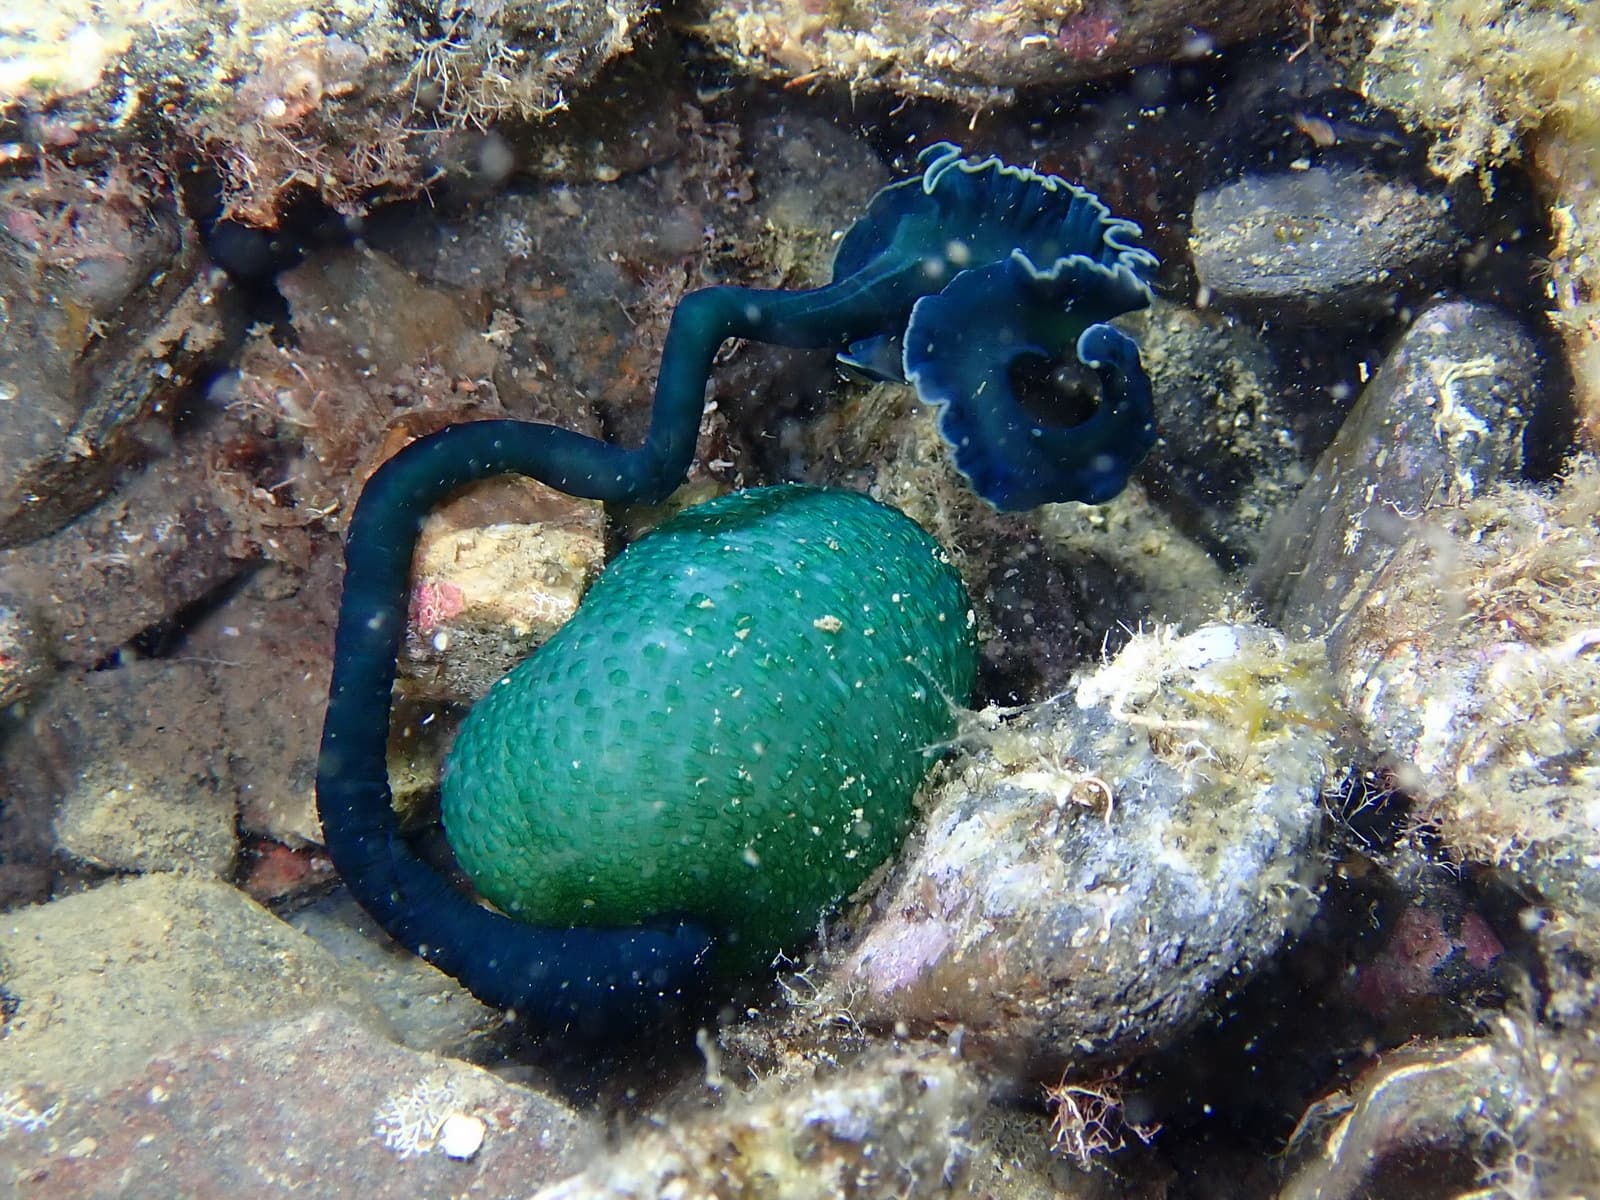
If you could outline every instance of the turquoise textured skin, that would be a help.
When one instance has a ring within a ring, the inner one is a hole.
[[[969,597],[944,551],[906,516],[855,493],[794,485],[743,491],[686,511],[624,552],[599,579],[570,621],[474,706],[452,749],[443,780],[443,823],[460,862],[481,892],[512,917],[542,926],[626,926],[667,914],[698,921],[717,937],[716,967],[723,973],[759,969],[781,949],[797,950],[819,921],[895,850],[911,820],[914,792],[971,694],[977,665]]]

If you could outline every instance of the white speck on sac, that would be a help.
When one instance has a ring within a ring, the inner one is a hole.
[[[843,628],[843,621],[831,613],[815,619],[812,623],[815,628],[828,633],[837,633]]]
[[[752,844],[744,847],[741,856],[744,862],[753,869],[761,867],[761,860],[759,855]]]

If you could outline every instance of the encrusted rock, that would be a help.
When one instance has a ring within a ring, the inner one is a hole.
[[[50,4],[19,0],[0,17],[0,129],[14,158],[86,144],[129,158],[136,150],[158,160],[177,142],[219,175],[227,216],[268,227],[276,225],[281,201],[305,189],[342,211],[358,211],[372,194],[413,194],[435,177],[425,157],[444,160],[452,131],[550,116],[610,61],[632,47],[636,29],[650,8],[640,0],[583,0],[555,5],[536,0],[485,0],[376,7],[361,0],[250,0],[221,11],[205,2],[169,6],[154,23],[136,2]],[[24,138],[12,131],[38,113]]]
[[[49,178],[13,181],[0,190],[0,212],[4,213],[0,252],[0,547],[17,545],[49,533],[89,507],[109,488],[115,468],[137,457],[163,412],[189,389],[222,336],[221,277],[203,268],[173,200],[151,179],[118,165],[98,176],[60,169]]]
[[[1272,525],[1252,586],[1284,629],[1297,636],[1320,636],[1350,608],[1406,535],[1408,524],[1429,506],[1472,498],[1520,471],[1524,461],[1523,438],[1537,399],[1541,368],[1537,343],[1514,321],[1493,308],[1466,301],[1448,301],[1422,312],[1382,365],[1292,505]]]
[[[639,1130],[619,1149],[600,1158],[579,1175],[535,1193],[535,1200],[649,1200],[656,1197],[772,1195],[791,1200],[891,1200],[951,1196],[967,1173],[967,1138],[985,1097],[979,1079],[946,1051],[929,1047],[887,1048],[863,1057],[845,1069],[792,1083],[769,1083],[732,1098],[718,1111]]]
[[[598,503],[575,499],[530,479],[516,477],[486,482],[432,514],[426,522],[414,557],[411,608],[401,667],[411,694],[468,703],[483,695],[498,678],[544,641],[574,613],[583,593],[604,564],[604,514]]]
[[[1315,911],[1321,790],[1332,768],[1335,717],[1321,650],[1250,625],[1210,625],[1180,638],[1168,630],[1135,638],[1112,663],[1080,677],[1066,697],[969,737],[972,745],[944,769],[928,796],[927,825],[881,892],[859,937],[827,970],[825,989],[860,1022],[916,1030],[961,1028],[964,1051],[1011,1069],[1043,1074],[1064,1062],[1158,1046],[1195,1022],[1224,989],[1247,974]]]
[[[1460,506],[1433,510],[1412,521],[1399,547],[1360,593],[1328,642],[1338,689],[1376,760],[1441,833],[1454,855],[1514,869],[1553,906],[1579,945],[1600,950],[1600,878],[1593,865],[1600,853],[1595,786],[1600,766],[1600,465],[1583,459],[1553,494],[1507,486]]]
[[[1445,195],[1358,169],[1319,166],[1280,174],[1247,176],[1201,194],[1195,206],[1190,248],[1201,284],[1214,304],[1278,320],[1304,320],[1335,315],[1359,319],[1394,312],[1407,297],[1424,292],[1437,281],[1462,242]]]
[[[1600,1102],[1600,1053],[1591,1034],[1554,1034],[1522,1014],[1498,1017],[1491,1036],[1406,1046],[1384,1054],[1347,1091],[1319,1099],[1304,1115],[1286,1153],[1298,1165],[1278,1200],[1347,1200],[1384,1195],[1587,1196],[1600,1189],[1600,1127],[1592,1118]],[[1419,1181],[1419,1162],[1427,1163],[1427,1184]]]
[[[1051,87],[1115,74],[1142,63],[1205,55],[1215,46],[1289,24],[1293,8],[1282,0],[1127,0],[1114,4],[1099,0],[1046,3],[988,0],[978,3],[924,3],[905,0],[850,0],[827,7],[800,0],[736,0],[696,7],[696,27],[745,71],[792,80],[821,76],[856,88],[869,87],[978,105],[1004,103],[1020,87]]]

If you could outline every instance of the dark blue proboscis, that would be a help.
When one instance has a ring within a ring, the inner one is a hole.
[[[483,1000],[543,1029],[616,1036],[636,1028],[667,1000],[696,990],[712,942],[707,930],[668,918],[652,928],[550,930],[490,912],[453,887],[400,835],[385,769],[391,695],[406,616],[411,558],[422,520],[448,494],[471,481],[506,473],[525,474],[577,497],[625,503],[661,502],[684,480],[691,462],[713,357],[726,338],[739,337],[794,347],[836,349],[843,361],[881,377],[908,379],[940,413],[940,427],[971,486],[1002,510],[1064,500],[1103,501],[1118,493],[1155,438],[1151,392],[1134,343],[1104,322],[1148,304],[1153,256],[1133,243],[1138,227],[1112,216],[1098,198],[1058,178],[988,160],[967,159],[947,142],[921,152],[922,173],[882,189],[840,244],[830,285],[795,292],[713,287],[685,296],[673,314],[662,355],[648,435],[640,447],[627,449],[554,426],[502,419],[452,426],[405,447],[369,479],[352,516],[316,792],[328,852],[355,897],[396,940],[454,976]],[[1022,357],[1060,360],[1070,353],[1098,374],[1104,393],[1094,414],[1073,428],[1039,424],[1026,412],[1010,381],[1010,368]]]

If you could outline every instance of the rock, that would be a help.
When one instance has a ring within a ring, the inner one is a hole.
[[[494,389],[510,415],[553,423],[630,446],[643,440],[660,354],[671,312],[685,293],[710,282],[761,280],[767,249],[743,207],[753,189],[734,127],[696,122],[683,132],[685,152],[648,171],[598,181],[528,188],[447,221],[419,220],[382,231],[377,241],[423,282],[448,293],[483,294],[490,307],[485,338],[504,353],[492,377]],[[691,477],[725,479],[732,464],[725,419],[711,408],[704,418]]]
[[[500,355],[496,345],[482,335],[489,318],[482,298],[462,289],[444,290],[425,286],[385,255],[365,248],[327,252],[279,275],[276,285],[290,307],[300,347],[309,354],[352,357],[366,372],[421,360],[437,364],[451,378],[478,378],[490,376]]]
[[[1169,1041],[1198,1020],[1224,989],[1243,979],[1315,911],[1321,817],[1318,796],[1334,765],[1332,700],[1319,646],[1291,643],[1259,626],[1212,625],[1180,638],[1168,630],[1135,638],[1112,663],[1079,677],[1073,692],[1014,723],[974,731],[927,795],[927,822],[876,899],[857,939],[826,966],[823,992],[865,1025],[920,1030],[960,1028],[963,1054],[1008,1071],[1044,1076],[1064,1063],[1125,1056]]]
[[[1353,1200],[1369,1196],[1493,1194],[1539,1196],[1588,1196],[1600,1188],[1600,1134],[1592,1116],[1600,1100],[1600,1053],[1592,1033],[1555,1034],[1522,1015],[1495,1018],[1493,1036],[1410,1045],[1386,1053],[1357,1079],[1350,1091],[1321,1098],[1303,1116],[1285,1156],[1298,1164],[1278,1200]]]
[[[469,157],[458,148],[482,140],[461,135],[505,119],[525,127],[561,109],[632,43],[649,7],[640,0],[587,0],[555,6],[533,0],[483,0],[442,10],[387,10],[342,0],[308,6],[283,0],[260,0],[233,15],[231,38],[215,37],[215,14],[202,5],[175,6],[157,26],[144,21],[136,6],[116,3],[91,10],[20,0],[0,42],[0,108],[48,116],[41,134],[30,131],[11,154],[27,161],[75,145],[87,157],[160,162],[179,149],[206,162],[219,175],[224,216],[268,228],[276,226],[281,205],[307,190],[331,209],[358,213],[373,194],[410,196],[435,179],[438,162]],[[142,97],[138,109],[128,108],[128,96]]]
[[[843,1196],[869,1200],[951,1196],[970,1169],[964,1141],[984,1101],[980,1082],[960,1061],[940,1049],[887,1047],[840,1070],[797,1082],[759,1084],[747,1095],[735,1095],[719,1110],[638,1130],[621,1148],[596,1160],[580,1174],[535,1193],[534,1200],[647,1200],[652,1197],[766,1194],[793,1200],[820,1200]]]
[[[321,841],[315,806],[314,784],[321,722],[331,669],[332,611],[338,593],[325,579],[332,561],[322,559],[314,575],[302,581],[264,571],[187,633],[184,653],[206,664],[209,671],[228,765],[237,795],[240,828],[296,848]]]
[[[807,80],[819,76],[839,84],[959,102],[974,107],[1005,105],[1019,87],[1049,88],[1119,73],[1139,64],[1202,56],[1216,47],[1290,24],[1292,7],[1274,0],[1188,0],[1178,5],[1151,0],[1127,0],[1115,5],[1096,0],[1080,0],[1068,5],[1022,5],[996,0],[931,9],[913,0],[850,0],[824,9],[800,0],[736,0],[690,8],[694,28],[745,72],[788,80]]]
[[[135,1075],[86,1095],[35,1089],[9,1095],[0,1115],[0,1187],[18,1196],[116,1197],[169,1195],[328,1198],[358,1195],[375,1199],[462,1195],[519,1200],[540,1184],[570,1174],[590,1158],[598,1134],[565,1104],[467,1065],[395,1047],[340,1012],[323,1009],[232,1033],[194,1036],[139,1064]],[[470,1154],[449,1154],[454,1129],[475,1126],[480,1142]]]
[[[352,977],[360,979],[367,994],[382,1011],[388,1028],[401,1043],[413,1049],[486,1063],[504,1054],[509,1039],[502,1012],[484,1006],[451,977],[402,948],[382,934],[375,922],[343,891],[321,899],[286,918],[291,926],[311,937],[344,965]]]
[[[486,481],[429,515],[414,554],[411,611],[400,664],[409,696],[468,705],[484,694],[503,674],[552,635],[574,613],[585,590],[604,565],[604,511],[598,503],[579,500],[523,476]]]
[[[933,409],[920,403],[906,385],[878,384],[864,390],[848,389],[805,426],[791,428],[787,436],[795,451],[785,471],[808,481],[863,491],[905,512],[947,546],[974,599],[982,638],[982,690],[1015,703],[1060,691],[1082,660],[1099,654],[1118,629],[1141,621],[1198,622],[1224,609],[1229,593],[1219,564],[1150,499],[1138,479],[1105,505],[1055,504],[1022,514],[998,513],[972,491],[953,466]]]
[[[223,335],[222,277],[204,268],[173,200],[147,179],[120,164],[97,176],[61,168],[45,178],[12,181],[0,193],[5,235],[0,256],[0,507],[0,547],[15,546],[52,532],[94,504],[111,484],[116,468],[136,458],[157,426],[193,385]]]
[[[1353,594],[1347,615],[1328,640],[1336,684],[1374,761],[1412,801],[1416,815],[1437,826],[1448,850],[1459,860],[1485,862],[1515,873],[1556,911],[1578,946],[1600,952],[1600,878],[1593,865],[1600,853],[1594,786],[1600,761],[1600,465],[1586,457],[1553,493],[1506,485],[1464,504],[1421,513],[1369,583]]]
[[[123,480],[110,498],[69,526],[24,547],[0,551],[0,574],[5,586],[33,614],[50,656],[64,663],[90,665],[109,657],[152,626],[158,626],[247,570],[257,551],[254,542],[240,534],[231,516],[206,485],[217,442],[204,436],[179,443],[171,452]]]
[[[1473,1021],[1497,981],[1494,972],[1506,947],[1451,875],[1433,870],[1418,879],[1417,896],[1407,897],[1389,928],[1376,930],[1384,939],[1375,957],[1356,965],[1349,980],[1355,1005],[1390,1028],[1404,1030],[1414,1036],[1417,1030],[1428,1029],[1460,1033],[1463,1020]]]
[[[276,906],[285,901],[294,901],[308,891],[323,891],[336,880],[336,871],[327,856],[309,847],[292,848],[280,842],[256,837],[246,843],[238,883],[241,890],[252,899],[265,906]]]
[[[0,575],[5,582],[0,584],[0,710],[32,695],[50,675],[52,663],[45,638],[27,600],[11,591],[9,579]]]
[[[1260,339],[1248,328],[1157,299],[1151,309],[1122,319],[1129,333],[1138,341],[1154,394],[1161,438],[1139,474],[1151,497],[1185,535],[1228,564],[1251,561],[1260,553],[1269,519],[1290,503],[1308,473],[1300,458],[1300,423],[1305,420]]]
[[[1600,449],[1600,178],[1600,128],[1591,89],[1600,72],[1600,44],[1595,9],[1585,4],[1546,0],[1521,6],[1513,23],[1495,19],[1495,0],[1461,0],[1457,20],[1441,21],[1426,0],[1404,0],[1357,37],[1334,39],[1330,46],[1355,86],[1373,101],[1400,114],[1406,123],[1431,138],[1430,167],[1445,180],[1495,180],[1491,173],[1508,164],[1527,165],[1546,210],[1554,244],[1541,252],[1552,323],[1563,339],[1575,386],[1575,401],[1590,450]]]
[[[1464,240],[1452,221],[1449,202],[1442,193],[1359,169],[1336,165],[1270,175],[1250,175],[1202,193],[1195,202],[1190,247],[1199,281],[1210,303],[1267,319],[1293,322],[1332,319],[1356,322],[1394,313],[1408,297],[1425,293],[1439,282]]]
[[[1153,503],[1140,481],[1135,481],[1109,503],[1097,506],[1071,502],[1043,507],[1034,517],[1040,539],[1070,578],[1074,612],[1087,635],[1081,644],[1087,658],[1104,649],[1106,637],[1120,642],[1119,627],[1147,622],[1159,624],[1197,624],[1226,610],[1231,593],[1219,563],[1179,528],[1171,513]]]
[[[381,1018],[336,958],[224,884],[183,875],[151,875],[120,881],[8,914],[0,928],[0,960],[6,964],[7,1017],[5,1038],[0,1040],[0,1072],[13,1088],[29,1083],[70,1092],[112,1084],[141,1070],[152,1055],[182,1039],[321,1005],[343,1006],[381,1029]]]
[[[26,735],[8,746],[7,773],[26,803],[52,813],[57,850],[100,868],[127,871],[176,870],[223,876],[231,870],[236,850],[236,791],[228,765],[215,694],[207,665],[178,661],[143,661],[62,681],[27,718]]]
[[[1275,521],[1250,585],[1280,625],[1296,636],[1319,636],[1347,611],[1386,564],[1410,521],[1430,506],[1469,499],[1521,470],[1524,459],[1523,436],[1538,400],[1541,366],[1537,343],[1514,321],[1486,305],[1452,300],[1423,311],[1383,363],[1292,506]]]

